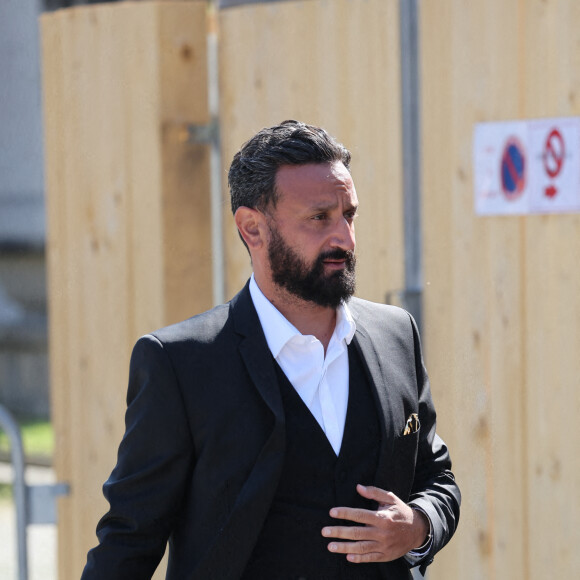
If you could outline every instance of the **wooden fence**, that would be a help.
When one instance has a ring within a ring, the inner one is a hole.
[[[59,480],[71,483],[71,495],[59,502],[59,578],[66,580],[80,577],[88,548],[96,544],[95,525],[107,506],[100,488],[114,465],[123,426],[128,364],[132,344],[143,333],[211,307],[211,252],[209,222],[209,153],[205,146],[188,144],[188,125],[208,123],[205,2],[129,2],[76,8],[45,15],[42,22],[48,204],[48,246],[52,406],[56,437],[55,467]]]
[[[579,425],[573,418],[580,408],[580,215],[547,215],[520,217],[474,217],[473,205],[471,143],[475,122],[580,115],[580,4],[572,0],[490,0],[471,2],[444,0],[421,3],[424,182],[425,340],[429,369],[436,395],[442,428],[451,446],[464,501],[460,531],[448,549],[438,557],[432,578],[508,579],[537,580],[554,577],[575,577],[580,564],[580,534],[574,525],[580,516],[580,503],[574,500],[580,483]]]
[[[465,500],[458,534],[429,569],[432,580],[574,577],[580,562],[578,520],[580,505],[574,498],[580,478],[580,459],[574,448],[580,434],[573,417],[580,407],[580,216],[478,217],[473,212],[471,145],[473,126],[478,121],[576,115],[580,107],[580,5],[574,0],[425,0],[420,3],[424,254],[424,345],[443,436],[449,444]],[[207,308],[212,300],[208,148],[187,142],[187,125],[207,123],[206,2],[144,1],[75,8],[43,16],[43,41],[48,197],[51,346],[53,415],[57,436],[56,476],[72,484],[72,496],[60,500],[59,565],[61,579],[78,578],[88,548],[95,543],[94,528],[105,507],[99,488],[113,466],[122,426],[129,351],[138,335]],[[238,146],[260,128],[292,117],[325,126],[353,151],[353,173],[361,205],[357,231],[359,259],[358,295],[378,301],[403,285],[403,243],[398,0],[297,0],[232,7],[218,12],[221,137],[224,171]],[[224,185],[226,296],[233,296],[251,272],[247,255],[234,232]]]

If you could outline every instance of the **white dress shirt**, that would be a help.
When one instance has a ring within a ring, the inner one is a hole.
[[[301,334],[275,307],[262,293],[252,275],[249,289],[270,350],[286,376],[319,424],[337,455],[339,454],[343,436],[348,403],[349,379],[349,371],[347,346],[351,341],[356,330],[354,321],[347,305],[343,303],[336,309],[336,324],[325,355],[322,343],[314,336]]]

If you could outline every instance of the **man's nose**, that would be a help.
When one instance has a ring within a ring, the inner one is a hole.
[[[343,217],[344,218],[339,219],[332,234],[331,241],[331,246],[337,248],[344,250],[349,250],[353,251],[355,248],[355,236],[354,223]]]

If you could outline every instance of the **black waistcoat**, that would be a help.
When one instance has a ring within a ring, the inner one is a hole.
[[[347,562],[345,555],[329,553],[327,547],[330,540],[321,536],[322,527],[329,525],[349,525],[342,521],[333,519],[328,514],[331,507],[346,506],[376,509],[376,503],[362,498],[356,491],[356,484],[373,485],[378,462],[380,443],[380,426],[369,382],[357,349],[352,344],[349,348],[349,395],[346,421],[341,449],[338,458],[320,426],[276,363],[286,419],[286,451],[284,465],[277,491],[242,580],[376,580],[382,577],[376,564],[354,564]]]

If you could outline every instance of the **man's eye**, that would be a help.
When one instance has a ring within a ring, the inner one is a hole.
[[[313,220],[320,221],[326,219],[326,214],[318,214],[312,217]]]
[[[354,220],[358,215],[356,211],[350,211],[352,212],[348,212],[345,214],[345,218],[349,220]]]

